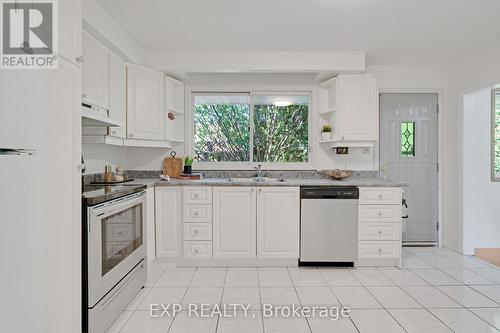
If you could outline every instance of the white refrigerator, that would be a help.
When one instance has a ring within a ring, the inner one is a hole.
[[[81,96],[81,68],[60,58],[58,70],[0,70],[0,267],[0,329],[5,332],[78,332],[81,315],[81,256],[80,252],[81,242],[80,206],[81,190],[80,180],[81,136],[80,100]]]

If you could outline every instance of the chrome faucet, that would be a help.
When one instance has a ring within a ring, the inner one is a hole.
[[[258,164],[258,166],[253,168],[257,171],[257,182],[260,182],[262,179],[262,169],[261,164]]]

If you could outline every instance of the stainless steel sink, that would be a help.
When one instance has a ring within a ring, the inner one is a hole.
[[[285,180],[281,178],[261,177],[237,177],[233,178],[228,179],[230,182],[249,183],[267,183],[284,182]]]

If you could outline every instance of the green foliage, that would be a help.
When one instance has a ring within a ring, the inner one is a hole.
[[[194,159],[194,158],[187,156],[184,159],[184,165],[187,166],[192,166]]]
[[[250,143],[251,139],[250,126],[250,110],[249,105],[239,104],[222,104],[218,105],[206,104],[199,104],[194,106],[195,138],[195,153],[198,161],[213,162],[241,162],[250,160]],[[254,125],[253,142],[253,162],[306,162],[308,158],[308,107],[304,105],[293,105],[285,107],[279,107],[272,105],[254,105],[253,120]]]
[[[285,107],[279,107],[272,105],[254,105],[254,127],[255,131],[254,138],[253,161],[258,162],[307,162],[308,158],[308,107],[305,105],[293,105]]]
[[[323,125],[321,131],[323,133],[330,133],[332,129],[333,128],[329,125]]]
[[[249,106],[241,104],[219,105],[199,104],[194,107],[195,139],[195,152],[198,161],[208,162],[241,161],[248,161],[250,156],[250,149]]]

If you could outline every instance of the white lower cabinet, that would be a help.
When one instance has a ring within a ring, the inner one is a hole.
[[[398,187],[392,187],[380,188],[373,187],[369,188],[359,188],[360,194],[358,212],[358,264],[382,264],[382,261],[376,259],[394,259],[395,264],[401,267],[402,245],[401,225],[402,223],[402,211],[401,204],[402,190]]]
[[[213,187],[213,258],[256,258],[256,202],[255,187],[228,186],[226,187]]]
[[[262,187],[257,189],[257,258],[298,258],[299,252],[299,229],[300,209],[299,188],[283,187]]]
[[[210,259],[212,256],[212,242],[208,241],[184,241],[184,258],[205,259]]]
[[[156,257],[177,257],[181,256],[182,248],[182,187],[166,186],[157,186],[155,192],[156,228]]]

